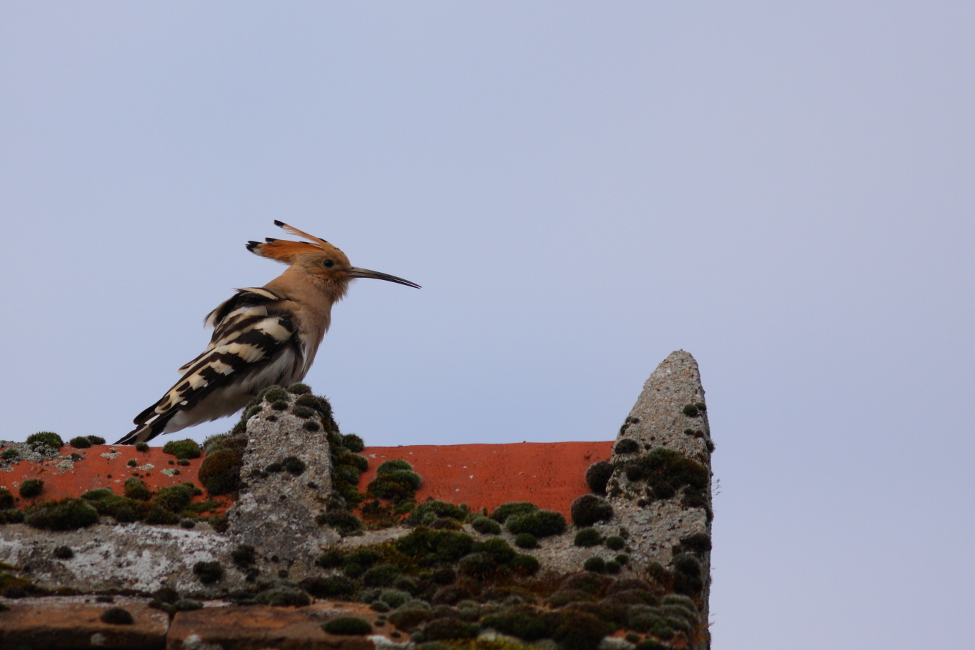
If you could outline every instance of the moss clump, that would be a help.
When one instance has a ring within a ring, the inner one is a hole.
[[[74,530],[95,524],[98,520],[98,512],[94,507],[85,501],[80,499],[67,498],[57,502],[51,501],[40,503],[28,509],[25,514],[25,523],[35,528],[57,531]]]
[[[194,441],[190,439],[185,439],[178,441],[171,441],[166,443],[163,448],[164,453],[175,455],[178,459],[194,459],[200,457],[202,452],[199,445]]]
[[[615,550],[621,550],[625,547],[626,543],[622,537],[618,536],[611,536],[605,539],[605,546],[610,549]]]
[[[227,494],[236,490],[239,483],[239,475],[242,462],[241,455],[237,450],[224,448],[216,451],[206,457],[201,465],[198,475],[200,481],[211,495]]]
[[[305,472],[307,468],[306,463],[296,456],[289,456],[282,459],[281,464],[284,470],[288,471],[292,475],[297,476]]]
[[[11,460],[19,455],[17,448],[11,447],[4,450],[0,455],[4,460]]]
[[[407,524],[412,526],[421,525],[429,525],[438,519],[445,518],[452,519],[462,523],[467,518],[469,511],[465,508],[445,502],[436,500],[430,500],[415,507],[414,507],[410,515],[406,520]]]
[[[289,399],[289,394],[285,389],[280,386],[276,385],[269,387],[263,391],[258,395],[258,399],[263,400],[269,403],[272,403],[279,400],[285,400]]]
[[[587,571],[598,573],[603,573],[606,569],[606,563],[604,559],[598,556],[594,556],[587,559],[584,563],[583,568]]]
[[[15,498],[8,488],[4,487],[0,487],[0,510],[3,510],[13,508],[15,502]]]
[[[194,564],[193,571],[202,584],[212,584],[217,582],[223,578],[223,569],[219,562],[205,562],[201,561]]]
[[[514,541],[515,545],[520,548],[529,549],[538,548],[538,542],[536,537],[530,533],[521,533],[517,535]]]
[[[538,506],[529,502],[509,502],[498,507],[490,513],[490,518],[502,524],[506,522],[508,518],[514,515],[523,515],[532,513],[539,510]]]
[[[388,563],[383,563],[372,567],[365,571],[361,577],[363,585],[367,587],[388,587],[393,585],[396,579],[400,574],[400,568],[396,564]]]
[[[425,637],[428,642],[441,640],[466,639],[476,637],[480,626],[466,622],[452,615],[435,618],[428,623],[424,629]],[[440,644],[449,650],[450,646],[445,644]],[[426,648],[433,645],[428,643],[424,647]]]
[[[606,486],[612,475],[614,470],[614,465],[607,461],[600,461],[590,466],[587,470],[585,476],[586,481],[591,491],[597,494],[605,495],[606,491]]]
[[[147,443],[143,442],[137,442],[135,445],[136,450],[144,453],[149,451],[150,447]]]
[[[600,521],[609,520],[613,514],[612,506],[604,500],[593,495],[583,495],[574,501],[570,509],[571,518],[576,526],[583,527],[588,527]]]
[[[305,579],[300,583],[301,587],[317,598],[347,598],[356,592],[356,586],[355,582],[344,576],[328,576],[323,578],[318,577]]]
[[[294,606],[298,607],[310,605],[311,601],[308,594],[304,591],[300,589],[285,587],[277,587],[262,591],[255,596],[254,601],[259,604],[282,607],[285,606]]]
[[[100,619],[103,622],[115,625],[131,625],[134,621],[132,615],[125,609],[118,607],[114,607],[106,610],[101,614]]]
[[[433,619],[428,604],[416,601],[411,601],[402,606],[388,616],[388,621],[401,630],[409,632],[424,623]]]
[[[625,554],[619,554],[613,559],[618,565],[623,566],[627,565],[629,561],[629,555]]]
[[[192,483],[185,483],[180,485],[160,488],[153,499],[154,504],[171,512],[176,513],[180,513],[189,506],[194,494],[194,487]]]
[[[40,495],[44,487],[44,481],[39,479],[27,479],[20,484],[19,493],[22,498],[32,498]]]
[[[624,454],[630,454],[638,452],[640,450],[640,446],[638,442],[631,438],[623,438],[617,442],[614,448],[614,452],[619,455]]]
[[[287,392],[296,395],[303,395],[311,393],[311,388],[305,384],[301,383],[296,383],[287,387]]]
[[[712,550],[712,546],[711,537],[706,533],[701,532],[692,534],[681,539],[678,545],[675,546],[675,554],[684,551],[694,553],[699,555]]]
[[[592,613],[581,611],[564,612],[559,619],[557,627],[553,630],[552,638],[557,641],[562,650],[596,650],[604,637],[613,632],[611,623]]]
[[[362,452],[365,447],[364,443],[361,437],[353,433],[349,433],[341,436],[342,443],[345,448],[354,453]]]
[[[61,437],[57,434],[53,432],[39,432],[29,436],[26,441],[28,445],[36,448],[40,446],[46,446],[54,450],[60,449],[64,443]]]
[[[579,530],[576,534],[574,540],[574,545],[582,547],[593,547],[599,545],[603,540],[603,536],[594,528],[589,527]]]
[[[306,419],[313,417],[316,413],[316,411],[310,407],[302,406],[296,404],[291,410],[292,414],[299,418]]]
[[[402,605],[411,599],[411,594],[405,591],[397,589],[386,589],[381,592],[379,596],[379,600],[392,608],[396,608]]]
[[[327,525],[332,527],[344,537],[360,533],[364,527],[363,522],[352,512],[346,509],[334,509],[324,513],[319,514],[316,518],[317,525]]]
[[[88,438],[92,445],[104,445],[106,441],[103,437],[93,435],[89,435]]]
[[[62,545],[57,547],[53,549],[52,554],[56,559],[60,559],[65,560],[74,558],[74,552],[70,547]]]
[[[70,439],[69,443],[72,447],[81,449],[82,448],[90,448],[92,445],[91,441],[86,437],[79,437],[81,436]]]
[[[471,523],[472,526],[476,531],[486,535],[497,535],[501,533],[501,526],[495,521],[483,516],[478,516],[473,519]]]
[[[151,493],[147,485],[140,478],[131,477],[126,480],[124,484],[123,491],[125,497],[131,499],[139,501],[147,501],[151,497]]]
[[[254,547],[249,545],[238,545],[231,553],[231,558],[235,565],[242,568],[246,568],[252,566],[256,560],[256,553]]]
[[[372,625],[363,618],[354,616],[340,616],[329,620],[322,624],[323,630],[331,634],[340,635],[362,635],[369,634],[372,630]]]
[[[529,533],[538,538],[546,537],[563,533],[567,527],[565,519],[559,512],[540,510],[527,514],[509,516],[505,525],[508,530],[514,534]]]
[[[529,606],[523,605],[518,605],[506,608],[494,614],[489,615],[482,619],[482,626],[495,629],[500,632],[530,642],[545,638],[549,633],[544,617],[540,612]]]

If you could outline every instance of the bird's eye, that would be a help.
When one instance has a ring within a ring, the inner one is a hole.
[[[325,259],[322,263],[324,267],[329,268],[333,268],[334,264],[333,260],[329,259]]]

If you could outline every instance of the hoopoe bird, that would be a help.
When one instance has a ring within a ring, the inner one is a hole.
[[[417,284],[395,276],[351,266],[345,253],[325,241],[276,220],[275,224],[291,234],[310,241],[295,241],[267,238],[265,243],[250,241],[246,246],[251,253],[290,265],[283,273],[263,287],[238,289],[234,296],[219,305],[205,318],[205,325],[214,329],[210,343],[200,355],[180,368],[181,378],[160,400],[134,418],[135,428],[115,444],[133,444],[235,413],[244,407],[263,389],[275,384],[286,386],[301,381],[307,374],[330,323],[332,305],[346,295],[350,281],[357,278],[373,278],[419,288]]]

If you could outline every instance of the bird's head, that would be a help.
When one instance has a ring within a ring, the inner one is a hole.
[[[341,288],[342,294],[350,281],[357,278],[369,278],[385,280],[417,288],[421,288],[417,284],[395,276],[352,266],[347,257],[341,250],[322,239],[312,236],[275,219],[274,223],[289,233],[309,240],[308,242],[284,240],[269,238],[264,243],[251,241],[246,245],[247,249],[255,254],[299,268],[325,284]]]

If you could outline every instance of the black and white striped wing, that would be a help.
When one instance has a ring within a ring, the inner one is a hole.
[[[165,431],[175,431],[194,424],[232,414],[248,402],[252,396],[267,386],[288,381],[300,372],[303,365],[303,352],[295,321],[283,304],[283,297],[266,289],[241,289],[234,297],[217,307],[207,318],[207,324],[215,327],[211,342],[203,353],[180,369],[182,377],[158,402],[135,417],[136,428],[116,444],[124,444],[146,441]]]

